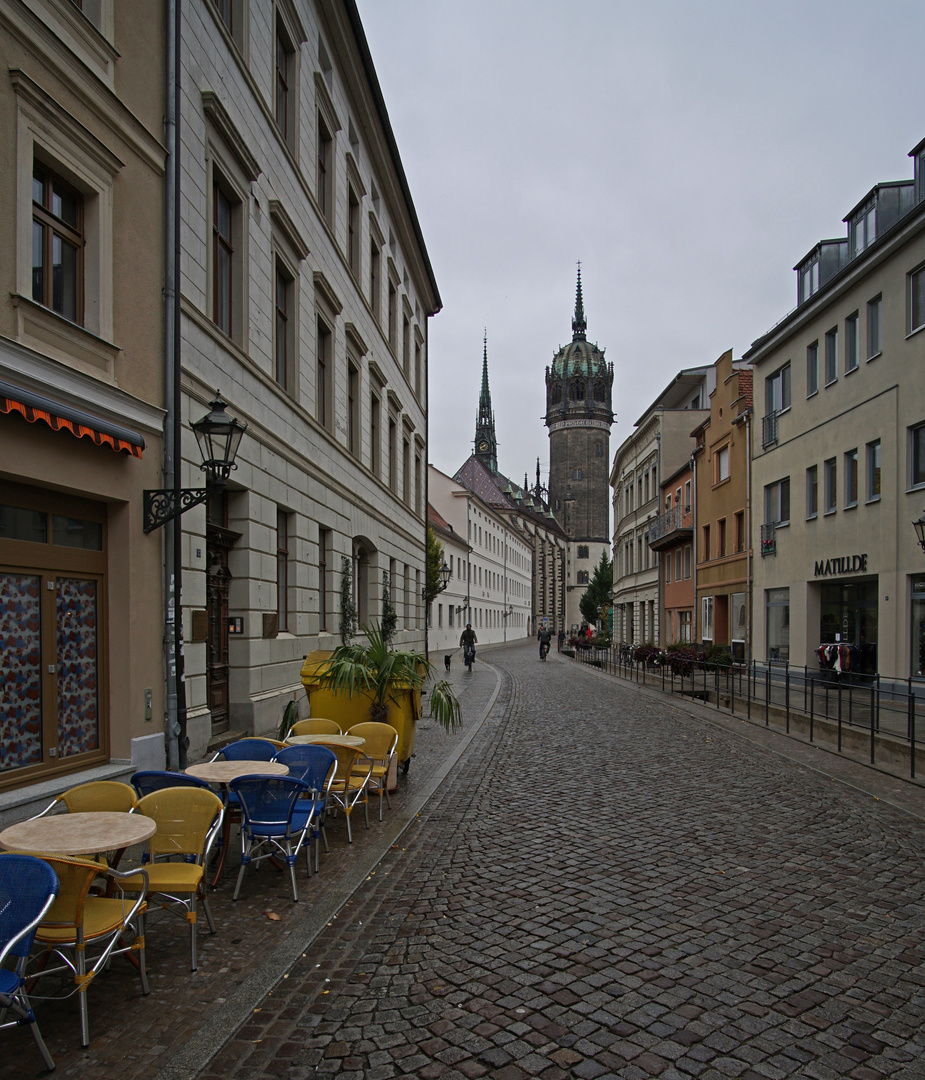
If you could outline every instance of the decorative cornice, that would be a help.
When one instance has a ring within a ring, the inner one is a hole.
[[[204,114],[233,154],[249,182],[256,182],[262,170],[217,94],[211,90],[203,90],[201,95]]]
[[[309,248],[282,203],[276,199],[269,199],[269,211],[273,221],[300,261],[305,259],[309,253]]]
[[[345,332],[348,342],[360,356],[364,356],[369,350],[363,338],[354,323],[349,321],[345,323]],[[371,361],[370,368],[374,366]]]
[[[323,272],[319,270],[313,273],[313,280],[316,293],[320,294],[328,307],[332,310],[335,315],[339,315],[343,308],[342,303],[331,285],[328,281]]]
[[[341,130],[342,126],[325,79],[322,73],[316,70],[314,74],[314,80],[316,91],[316,100],[321,110],[324,114],[331,129],[332,135]]]
[[[349,180],[358,198],[363,198],[366,194],[366,189],[360,174],[354,155],[348,151],[345,156],[346,168]]]
[[[368,368],[370,373],[379,383],[381,388],[386,388],[388,380],[375,360],[370,359],[368,362]]]

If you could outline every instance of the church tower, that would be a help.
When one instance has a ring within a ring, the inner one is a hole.
[[[604,551],[611,559],[609,467],[609,437],[614,418],[612,407],[613,364],[605,361],[603,349],[587,341],[579,263],[571,343],[559,348],[546,372],[546,423],[550,442],[549,502],[554,515],[569,537],[570,556],[567,577],[567,612],[571,623],[580,622],[578,603]]]
[[[483,343],[483,364],[482,379],[475,433],[475,457],[480,461],[493,473],[497,473],[497,445],[494,415],[492,408],[488,380],[487,349],[487,331]]]

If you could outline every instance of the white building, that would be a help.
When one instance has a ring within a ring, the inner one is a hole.
[[[419,648],[424,644],[423,580],[426,535],[425,466],[428,319],[442,306],[380,89],[354,0],[279,0],[267,4],[205,1],[183,5],[182,138],[182,416],[196,419],[219,388],[232,414],[248,423],[228,492],[183,516],[183,616],[191,756],[204,752],[209,742],[274,726],[286,701],[301,690],[299,667],[306,652],[340,643],[342,588],[350,589],[361,625],[381,616],[384,572],[398,616],[396,645]],[[183,486],[199,484],[198,452],[190,435],[184,444]]]
[[[428,471],[430,503],[441,521],[434,531],[444,546],[445,560],[451,569],[450,584],[432,603],[429,637],[429,647],[436,652],[457,649],[460,635],[467,622],[471,622],[480,645],[522,639],[531,635],[533,550],[503,510],[495,508],[430,464]]]

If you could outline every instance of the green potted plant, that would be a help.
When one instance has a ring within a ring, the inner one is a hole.
[[[379,625],[363,626],[365,640],[341,645],[329,654],[310,654],[302,668],[302,680],[308,691],[313,715],[329,716],[344,727],[365,720],[389,723],[399,732],[397,755],[403,771],[407,772],[413,747],[416,722],[421,714],[421,695],[423,686],[434,669],[423,652],[391,648]],[[430,714],[448,732],[461,725],[461,706],[450,684],[444,680],[436,680],[429,689]]]

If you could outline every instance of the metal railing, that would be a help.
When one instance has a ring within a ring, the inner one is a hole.
[[[762,418],[762,448],[778,443],[778,420],[779,412],[773,409]]]
[[[925,682],[914,680],[885,680],[878,676],[799,667],[780,662],[722,665],[682,659],[641,662],[634,659],[634,649],[624,644],[611,648],[588,647],[575,649],[575,659],[611,674],[669,694],[682,695],[746,719],[781,728],[788,735],[801,735],[811,742],[834,742],[839,753],[845,752],[847,743],[856,755],[862,743],[872,765],[885,756],[890,741],[900,744],[908,754],[910,777],[916,777],[916,747],[925,740]]]
[[[771,522],[761,524],[760,531],[760,552],[762,557],[772,554],[776,554],[776,523]]]
[[[670,533],[684,529],[690,530],[692,526],[691,519],[691,511],[684,512],[682,505],[677,505],[650,523],[646,533],[646,542],[650,545]],[[685,516],[688,520],[685,524]]]

